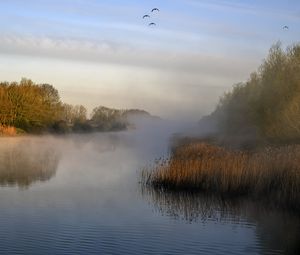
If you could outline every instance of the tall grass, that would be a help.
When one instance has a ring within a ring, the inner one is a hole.
[[[15,127],[8,126],[4,126],[0,124],[0,136],[15,136],[17,133],[17,131]]]
[[[169,158],[156,161],[154,165],[145,169],[142,174],[143,183],[158,188],[178,190],[196,190],[214,192],[231,195],[248,195],[263,198],[273,199],[283,204],[300,209],[300,146],[287,146],[275,148],[270,147],[258,150],[254,152],[246,151],[235,151],[204,143],[198,142],[182,145],[177,147]]]

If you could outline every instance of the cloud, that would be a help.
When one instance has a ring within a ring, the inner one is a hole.
[[[212,55],[203,53],[186,51],[172,51],[153,49],[136,48],[128,44],[120,44],[109,41],[95,41],[79,39],[71,39],[44,37],[4,36],[0,37],[0,53],[22,55],[81,61],[87,61],[92,62],[132,66],[176,72],[184,73],[190,75],[194,73],[210,76],[217,74],[221,76],[233,76],[239,73],[244,72],[245,68],[252,66],[254,59],[247,56],[247,61],[243,61],[241,56]],[[227,65],[230,58],[231,65]]]

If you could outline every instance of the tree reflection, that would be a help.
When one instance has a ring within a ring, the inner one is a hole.
[[[54,147],[36,140],[22,139],[8,139],[1,141],[0,148],[0,186],[18,186],[22,188],[28,188],[33,183],[39,181],[46,181],[50,179],[55,175],[59,160],[59,154]]]

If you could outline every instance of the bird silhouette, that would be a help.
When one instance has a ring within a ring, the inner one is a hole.
[[[158,12],[161,11],[157,8],[153,8],[151,11],[151,12],[158,11]]]
[[[149,15],[145,15],[144,14],[143,19],[146,18],[150,18],[150,16]]]
[[[151,23],[150,22],[148,26],[156,26],[156,23],[152,22]]]
[[[284,26],[283,29],[289,29],[289,27],[288,26]]]

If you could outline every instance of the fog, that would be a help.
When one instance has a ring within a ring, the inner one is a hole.
[[[62,185],[66,185],[70,182],[80,182],[84,179],[92,185],[99,185],[99,181],[104,185],[111,185],[111,183],[135,176],[137,170],[157,157],[160,157],[169,153],[170,138],[175,134],[193,132],[197,128],[197,123],[191,123],[180,121],[168,121],[157,118],[143,118],[131,117],[130,121],[134,123],[135,128],[127,131],[116,132],[81,134],[72,134],[61,136],[53,136],[49,135],[37,136],[27,136],[11,138],[0,138],[0,181],[1,185],[17,185],[23,187],[27,187],[37,182],[42,182],[54,178],[59,179]],[[89,171],[96,171],[99,178],[94,178],[89,179]],[[86,174],[83,175],[83,168]]]
[[[183,131],[191,126],[186,123],[160,120],[137,119],[135,118],[136,128],[128,131],[84,134],[74,134],[58,136],[47,135],[37,136],[29,136],[6,138],[0,138],[0,181],[2,206],[9,208],[10,201],[23,206],[19,210],[31,210],[38,204],[40,209],[55,214],[63,210],[71,214],[75,211],[79,214],[88,214],[89,220],[94,220],[96,215],[105,219],[105,224],[125,224],[125,220],[131,222],[145,209],[140,196],[139,185],[141,169],[148,164],[152,164],[154,159],[169,154],[170,137],[175,133]],[[133,210],[131,205],[135,205],[142,208]],[[129,218],[119,217],[120,214],[129,216]],[[90,208],[95,208],[94,212],[90,212]],[[148,217],[150,212],[143,212]]]

